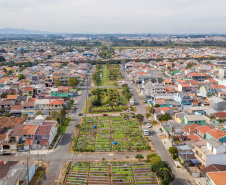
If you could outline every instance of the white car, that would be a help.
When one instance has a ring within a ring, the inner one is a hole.
[[[152,128],[152,125],[149,123],[147,123],[147,127],[150,128]]]

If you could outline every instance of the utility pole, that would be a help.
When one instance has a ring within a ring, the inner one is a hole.
[[[27,182],[28,180],[27,184],[29,185],[29,173],[28,160],[28,156],[27,158],[27,180],[28,178]]]

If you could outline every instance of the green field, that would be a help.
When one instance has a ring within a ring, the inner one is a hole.
[[[150,150],[150,146],[148,145],[146,137],[144,137],[139,124],[136,120],[132,119],[124,119],[120,116],[116,117],[111,117],[107,116],[105,117],[96,117],[95,116],[93,120],[92,117],[88,117],[84,120],[80,126],[78,135],[74,139],[74,143],[73,150],[80,152],[94,152],[94,151],[98,152],[113,151],[117,152],[126,151],[130,152],[131,151],[141,151]],[[113,143],[117,141],[117,144]]]

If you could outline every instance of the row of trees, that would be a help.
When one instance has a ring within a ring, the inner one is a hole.
[[[76,87],[79,83],[79,80],[75,77],[71,78],[70,78],[68,82],[68,85],[72,87]],[[62,83],[60,79],[56,79],[58,80],[55,80],[54,85],[58,87],[58,86],[62,86]]]

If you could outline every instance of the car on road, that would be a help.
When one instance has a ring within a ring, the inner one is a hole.
[[[79,116],[82,116],[83,114],[84,113],[79,113]]]
[[[152,128],[152,125],[149,123],[147,123],[147,127],[150,128]]]
[[[78,107],[74,106],[74,110],[78,109],[76,108]]]
[[[103,114],[103,116],[108,116],[108,114]]]

